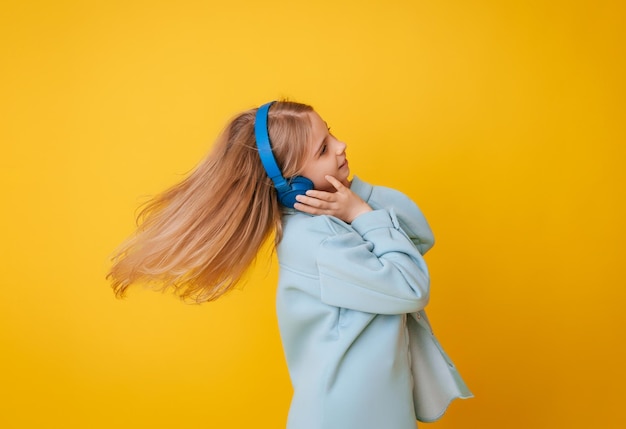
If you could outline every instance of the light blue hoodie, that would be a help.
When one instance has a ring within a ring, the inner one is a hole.
[[[374,187],[355,177],[350,188],[375,210],[361,215],[350,224],[330,216],[313,216],[294,210],[286,210],[283,220],[284,236],[278,248],[280,275],[277,296],[277,311],[282,340],[294,392],[288,419],[288,429],[415,429],[417,420],[429,422],[440,418],[453,398],[468,398],[472,396],[456,369],[435,338],[423,310],[429,299],[429,274],[422,256],[434,243],[433,235],[421,211],[408,197],[390,188]]]

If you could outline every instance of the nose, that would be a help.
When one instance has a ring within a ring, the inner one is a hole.
[[[347,146],[344,142],[337,140],[337,144],[336,151],[337,155],[340,155],[344,153],[347,147]]]

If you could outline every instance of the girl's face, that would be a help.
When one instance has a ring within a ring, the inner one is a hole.
[[[315,189],[331,192],[336,192],[335,188],[325,179],[326,174],[334,177],[348,187],[350,186],[348,178],[350,172],[345,152],[346,148],[346,144],[340,141],[331,134],[328,126],[316,112],[310,112],[309,114],[312,124],[312,137],[301,175],[309,179],[313,182]]]

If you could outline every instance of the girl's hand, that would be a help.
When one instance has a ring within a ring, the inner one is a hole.
[[[295,199],[299,202],[294,205],[294,208],[306,213],[316,215],[328,215],[336,217],[350,224],[358,216],[366,212],[372,211],[371,207],[349,188],[345,186],[338,180],[334,177],[328,175],[324,177],[336,190],[336,192],[329,192],[317,190],[308,190],[305,195],[298,195]]]

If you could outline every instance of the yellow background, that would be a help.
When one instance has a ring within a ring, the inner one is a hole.
[[[3,1],[0,12],[0,177],[2,181],[0,339],[0,428],[284,428],[291,390],[273,312],[277,262],[257,264],[246,287],[214,303],[198,306],[181,304],[176,298],[138,288],[124,301],[115,300],[104,278],[112,250],[133,230],[135,209],[144,198],[179,180],[202,158],[223,125],[236,112],[283,96],[312,104],[347,144],[352,171],[367,181],[399,188],[416,200],[428,217],[439,242],[427,257],[432,273],[432,297],[429,312],[437,334],[477,398],[455,402],[434,428],[626,428],[624,413],[626,298],[623,264],[625,235],[625,9],[621,1],[401,1],[397,0],[243,1],[14,1]]]

